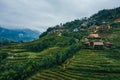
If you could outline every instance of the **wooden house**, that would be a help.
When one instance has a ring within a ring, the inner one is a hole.
[[[103,49],[104,43],[102,42],[93,42],[93,48],[96,49]]]
[[[51,34],[56,34],[58,36],[62,36],[62,34],[65,30],[66,29],[59,28],[58,29],[54,29],[47,34],[53,35]]]
[[[94,32],[98,30],[99,30],[100,26],[93,26],[89,27],[89,29],[90,32]]]
[[[89,40],[88,42],[83,42],[83,45],[87,46],[91,45],[90,44]]]
[[[99,34],[91,34],[90,33],[89,38],[100,38]]]
[[[85,29],[84,28],[80,28],[79,31],[85,31]]]
[[[90,46],[93,46],[93,44],[95,41],[96,40],[91,40],[90,42]]]
[[[83,41],[82,39],[82,44],[86,46],[89,46],[90,44],[89,40],[86,38],[85,37]]]
[[[107,48],[112,48],[112,46],[113,44],[109,42],[106,42],[105,45]]]
[[[117,19],[113,22],[117,22],[115,23],[120,22],[120,18]]]
[[[108,30],[112,28],[112,26],[108,25],[107,28]]]

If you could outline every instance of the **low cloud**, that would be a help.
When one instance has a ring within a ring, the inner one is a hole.
[[[120,1],[118,0],[70,0],[72,1],[68,0],[0,0],[0,25],[9,28],[24,28],[37,29],[42,32],[43,31],[44,31],[49,27],[62,23],[76,19],[84,17],[88,17],[100,10],[103,9],[108,9],[118,7],[120,6]]]

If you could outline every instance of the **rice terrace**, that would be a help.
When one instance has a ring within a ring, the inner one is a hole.
[[[57,19],[53,19],[49,20],[45,23],[51,23],[53,22],[50,20],[56,21],[57,25],[45,28],[46,30],[47,31],[40,32],[32,28],[27,29],[27,27],[20,29],[16,29],[12,29],[2,26],[2,22],[0,18],[0,25],[1,23],[0,30],[0,80],[120,80],[120,7],[117,7],[112,9],[110,8],[105,9],[101,10],[94,14],[88,17],[83,17],[79,19],[77,15],[78,19],[71,20],[72,18],[66,21],[57,23]],[[18,4],[18,2],[21,4],[17,5],[12,5],[13,3],[8,1],[8,2],[2,0],[1,2],[0,0],[1,7],[6,4],[6,6],[5,10],[16,6],[16,8],[26,4],[26,11],[28,8],[28,13],[29,11],[28,6],[34,11],[34,9],[39,11],[39,10],[41,7],[46,9],[49,6],[49,10],[53,11],[55,10],[51,10],[52,6],[50,7],[50,2],[45,0],[46,1],[41,0],[41,5],[41,6],[38,5],[37,1],[35,2],[31,0],[27,2],[27,0],[15,2],[14,0],[14,4]],[[54,9],[58,11],[57,7],[61,7],[59,12],[55,12],[58,17],[60,14],[65,16],[66,13],[64,11],[66,10],[70,11],[68,7],[72,8],[68,4],[67,0],[63,2],[63,0],[59,1],[56,1],[52,0],[51,5],[56,3],[57,4],[61,4],[59,5],[54,5]],[[45,18],[44,16],[51,17],[55,17],[51,15],[47,15],[48,11],[45,16],[41,13],[42,16],[38,17],[37,18],[37,12],[33,12],[32,13],[30,9],[30,14],[32,15],[26,15],[26,18],[29,16],[33,22],[29,25],[38,24],[38,22],[34,22],[35,17],[38,21],[38,18],[42,18],[44,21],[43,17]],[[76,13],[76,9],[71,11],[71,15],[67,15],[70,17],[75,10]],[[17,14],[19,18],[17,19],[20,21],[19,16],[20,14],[16,12],[15,15]],[[34,28],[38,29],[42,30],[39,26]],[[78,5],[76,2],[72,1],[73,2],[72,6],[74,4]],[[46,24],[41,21],[40,20],[41,24]],[[24,21],[26,25],[28,23],[25,21]],[[118,4],[117,0],[115,4]],[[42,5],[42,4],[46,4],[46,6]],[[60,6],[60,5],[64,6],[64,8]],[[40,11],[44,11],[44,9],[40,10]],[[104,4],[100,2],[101,5]],[[63,15],[61,12],[63,10]],[[36,13],[36,15],[33,15],[34,13]],[[31,18],[30,16],[35,16]],[[105,2],[106,0],[105,1],[101,0],[101,1]],[[27,14],[27,11],[24,12]],[[21,8],[19,9],[23,9],[25,8]],[[26,19],[28,21],[29,22],[29,21],[30,20]],[[7,6],[8,4],[9,8]],[[84,0],[87,1],[89,0]],[[47,5],[49,2],[48,6]],[[17,20],[16,23],[17,25]]]

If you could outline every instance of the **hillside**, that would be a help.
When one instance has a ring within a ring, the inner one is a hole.
[[[112,28],[112,33],[109,33],[106,38],[106,40],[112,42],[114,44],[114,48],[108,49],[98,50],[87,48],[89,49],[82,49],[85,47],[81,46],[81,48],[76,52],[74,52],[74,55],[70,58],[67,59],[64,63],[59,66],[52,67],[52,68],[40,71],[34,75],[27,79],[30,80],[41,80],[39,79],[46,80],[58,80],[56,79],[63,80],[119,80],[120,78],[120,46],[120,41],[119,43],[120,38],[119,33],[120,35],[120,23],[113,23],[110,25],[114,28]],[[108,32],[104,32],[104,35],[106,33]],[[101,34],[102,36],[103,34],[103,33]]]
[[[96,23],[95,18],[97,18],[93,15],[94,19],[89,18],[85,18],[76,20],[55,26],[47,29],[47,31],[42,33],[39,37],[39,39],[29,42],[22,43],[18,44],[11,44],[0,47],[0,75],[0,80],[17,80],[19,76],[19,80],[119,80],[120,78],[120,35],[119,37],[120,31],[120,22],[115,22],[116,19],[120,18],[118,16],[111,19],[108,18],[108,21],[106,18],[99,21],[96,21],[100,23]],[[118,10],[120,8],[115,9],[106,10],[109,11],[113,14],[116,9]],[[98,11],[97,17],[98,16],[102,16],[98,18],[99,19],[105,15],[100,15]],[[114,13],[117,15],[119,15],[119,13]],[[101,14],[105,14],[104,12]],[[104,20],[105,22],[102,21]]]
[[[111,9],[106,9],[102,10],[95,14],[90,17],[90,19],[94,20],[97,24],[100,24],[104,22],[109,22],[107,23],[112,22],[116,19],[120,18],[120,13],[119,15],[120,11],[120,7],[117,8]]]
[[[108,79],[115,80],[119,80],[120,78],[120,70],[119,66],[120,62],[119,62],[120,60],[115,59],[118,57],[116,57],[112,58],[108,56],[113,56],[114,53],[110,51],[104,51],[100,50],[102,51],[90,50],[81,50],[79,51],[69,60],[64,64],[62,64],[62,66],[50,68],[51,69],[44,70],[37,73],[33,76],[27,80],[30,80],[58,80],[56,79],[63,80],[110,80]]]

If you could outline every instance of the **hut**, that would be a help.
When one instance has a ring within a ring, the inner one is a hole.
[[[90,45],[89,39],[85,38],[83,39],[85,40],[82,40],[83,45],[88,46]]]
[[[113,27],[109,25],[108,27],[107,25],[107,28],[108,30],[112,28]]]
[[[90,46],[93,46],[93,44],[95,41],[96,40],[91,40],[90,42]]]
[[[117,19],[113,22],[117,22],[115,23],[120,22],[120,18]]]
[[[89,31],[92,32],[99,30],[100,26],[91,26],[90,28],[89,26]]]
[[[85,42],[83,43],[85,46],[89,46],[90,44],[90,42]]]
[[[109,42],[106,42],[105,45],[107,48],[112,48],[112,46],[113,44]]]
[[[104,43],[102,42],[93,42],[93,48],[96,49],[103,49]]]
[[[91,34],[90,33],[89,38],[100,38],[99,34]]]

